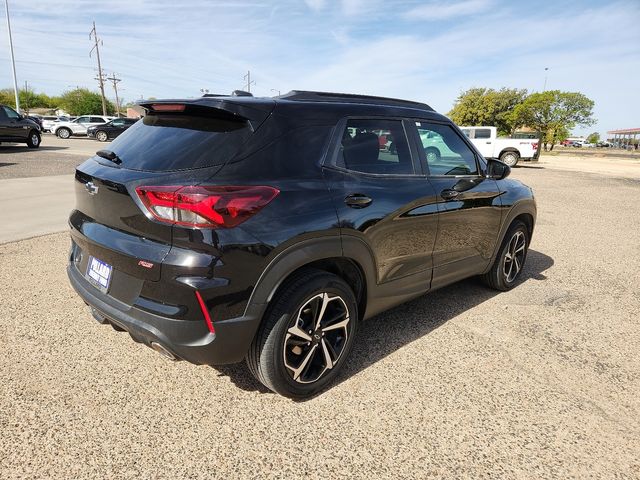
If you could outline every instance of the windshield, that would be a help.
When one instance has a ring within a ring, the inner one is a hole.
[[[121,166],[129,169],[151,171],[168,171],[200,168],[223,164],[234,157],[251,136],[252,132],[246,121],[206,116],[166,114],[148,115],[133,125],[111,143],[110,148],[122,161]]]

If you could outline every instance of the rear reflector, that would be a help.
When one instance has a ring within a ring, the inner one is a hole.
[[[279,190],[266,186],[141,186],[136,188],[136,192],[143,203],[154,218],[162,222],[190,227],[203,228],[228,228],[237,226],[258,212],[279,194]]]
[[[203,299],[199,291],[195,291],[195,294],[204,317],[206,323],[208,328],[211,333],[215,333],[215,331],[209,312]]]
[[[159,112],[181,112],[185,110],[185,105],[183,104],[152,104],[151,106],[154,111]]]

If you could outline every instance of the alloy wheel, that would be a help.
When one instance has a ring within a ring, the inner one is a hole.
[[[103,142],[107,140],[107,135],[105,132],[99,131],[96,136],[98,141],[99,141]]]
[[[345,302],[339,295],[334,295],[325,292],[317,294],[304,303],[293,318],[293,322],[288,329],[284,340],[283,351],[284,364],[290,376],[295,382],[307,384],[315,382],[336,365],[344,351],[350,331],[350,322],[349,311]]]
[[[504,258],[503,272],[505,280],[508,283],[513,282],[523,267],[526,253],[526,239],[525,234],[521,231],[516,231],[509,242]]]
[[[31,135],[31,142],[33,146],[37,146],[39,143],[39,139],[38,135],[34,133],[34,134]]]

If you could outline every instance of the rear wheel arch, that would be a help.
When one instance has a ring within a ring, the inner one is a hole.
[[[347,282],[353,290],[357,300],[360,318],[364,314],[371,282],[375,282],[375,268],[373,259],[361,240],[346,236],[341,237],[326,237],[302,242],[288,248],[275,257],[262,274],[255,287],[246,310],[257,307],[264,312],[269,304],[288,281],[299,274],[302,270],[309,269],[325,271],[338,276]]]

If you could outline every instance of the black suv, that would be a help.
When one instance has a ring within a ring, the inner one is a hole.
[[[479,275],[492,287],[505,291],[514,286],[523,267],[537,212],[531,189],[509,178],[510,167],[496,160],[485,160],[452,122],[422,103],[366,96],[295,91],[280,97],[221,96],[142,103],[148,114],[102,151],[76,168],[76,205],[70,216],[72,244],[68,268],[69,280],[100,323],[109,323],[171,359],[184,359],[197,364],[225,364],[246,360],[250,370],[268,388],[291,397],[307,397],[327,385],[346,361],[360,322],[398,304],[467,277]],[[426,150],[440,152],[427,160]]]
[[[41,141],[41,128],[37,122],[18,113],[12,108],[5,105],[0,105],[0,142],[5,142],[26,143],[29,148],[39,148]]]
[[[131,118],[117,118],[101,125],[92,126],[87,129],[87,136],[99,140],[97,141],[105,142],[110,139],[116,138],[127,129],[135,123],[139,119]]]

